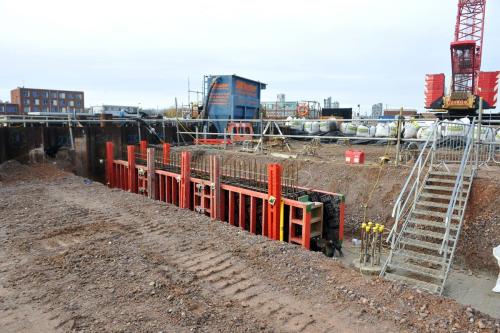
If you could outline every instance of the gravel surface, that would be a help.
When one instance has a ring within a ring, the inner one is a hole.
[[[449,299],[418,292],[401,285],[366,277],[334,260],[289,244],[270,241],[198,214],[104,186],[58,170],[49,165],[27,167],[11,163],[1,167],[2,181],[0,186],[0,326],[3,332],[176,332],[201,331],[242,332],[250,331],[359,332],[496,332],[500,332],[500,322]]]

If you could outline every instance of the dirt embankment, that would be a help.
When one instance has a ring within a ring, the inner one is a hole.
[[[475,179],[473,185],[467,210],[464,225],[458,245],[458,260],[462,261],[468,269],[483,270],[498,273],[498,264],[492,253],[492,249],[500,244],[500,181],[495,178],[489,177],[485,177],[481,176]]]
[[[451,300],[422,293],[385,281],[365,277],[336,261],[293,245],[270,241],[200,215],[142,197],[117,190],[110,190],[99,184],[86,182],[81,178],[54,170],[44,171],[44,167],[31,167],[17,176],[23,181],[13,181],[0,186],[0,230],[0,326],[9,331],[40,332],[74,331],[97,332],[220,331],[227,332],[282,331],[321,332],[325,331],[360,332],[444,332],[455,331],[500,332],[500,322]],[[54,177],[38,178],[46,172]]]

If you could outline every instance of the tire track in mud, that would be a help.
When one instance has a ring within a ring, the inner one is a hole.
[[[202,286],[209,293],[214,293],[240,305],[244,308],[255,313],[259,318],[263,318],[278,331],[299,332],[315,332],[350,331],[351,329],[342,325],[345,318],[339,316],[325,315],[330,312],[328,307],[317,308],[312,304],[296,298],[281,291],[277,291],[271,285],[267,284],[240,258],[230,253],[218,250],[213,250],[216,241],[208,240],[202,245],[188,244],[183,240],[179,240],[177,236],[168,231],[169,225],[162,223],[148,222],[141,226],[137,226],[137,229],[143,230],[142,244],[147,244],[148,250],[163,257],[166,265],[162,268],[171,273],[174,266],[176,273],[189,273],[193,275],[195,283]]]
[[[186,212],[186,218],[194,218],[193,224],[164,222],[160,213],[156,216],[150,212],[144,211],[140,203],[144,198],[136,201],[124,201],[120,206],[120,213],[116,214],[114,209],[108,209],[106,217],[109,221],[117,222],[127,225],[131,234],[137,237],[135,241],[140,243],[145,255],[161,259],[163,264],[162,268],[167,274],[183,276],[187,273],[193,277],[192,283],[200,286],[206,295],[217,295],[255,314],[258,318],[262,318],[277,331],[298,332],[312,332],[351,331],[351,327],[344,323],[352,321],[341,314],[331,316],[332,303],[318,307],[306,301],[284,292],[282,286],[274,286],[265,282],[261,272],[256,272],[238,256],[220,249],[220,240],[207,237],[206,225],[200,224],[200,232],[197,232],[196,223],[207,217]],[[256,244],[265,244],[268,240],[258,240]],[[168,206],[175,211],[180,209],[176,207]],[[363,327],[355,331],[364,332]],[[366,328],[366,333],[372,330]],[[138,222],[130,225],[131,221]],[[99,216],[103,213],[95,212]],[[73,201],[70,197],[65,199]]]

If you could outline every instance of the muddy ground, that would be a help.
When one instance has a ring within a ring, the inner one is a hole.
[[[100,184],[57,170],[51,165],[23,166],[10,162],[3,166],[0,190],[0,323],[1,332],[213,332],[295,331],[312,332],[500,332],[500,322],[451,300],[415,291],[401,285],[363,276],[337,261],[292,245],[267,240],[198,214],[117,190],[111,190]]]

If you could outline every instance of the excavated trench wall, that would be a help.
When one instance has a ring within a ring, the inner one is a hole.
[[[74,151],[68,152],[70,169],[77,175],[103,181],[104,177],[104,165],[100,161],[105,158],[105,143],[112,140],[116,146],[131,144],[137,144],[141,137],[151,143],[158,143],[157,137],[149,132],[143,125],[140,129],[140,136],[138,126],[111,126],[103,127],[95,126],[73,127],[72,132],[74,140]],[[43,147],[45,151],[53,152],[71,149],[71,135],[68,127],[54,126],[38,126],[34,127],[0,127],[0,164],[8,160],[15,159],[21,162],[28,162],[34,157],[29,151]],[[165,126],[165,132],[160,124],[155,129],[159,135],[167,142],[174,143],[177,138],[174,126]]]

